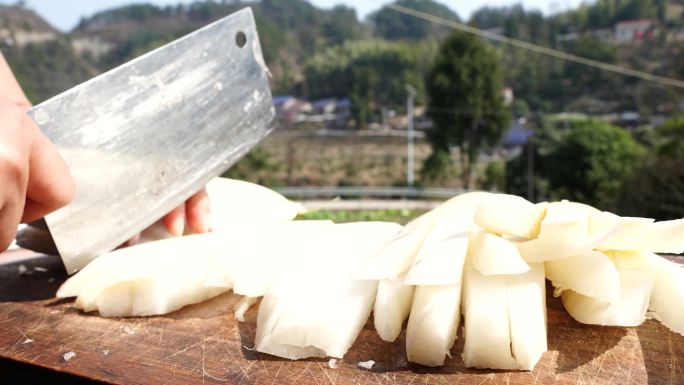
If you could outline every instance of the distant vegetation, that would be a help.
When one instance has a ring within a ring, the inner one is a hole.
[[[304,214],[300,214],[297,219],[312,220],[331,220],[337,223],[364,221],[390,221],[405,224],[426,212],[426,210],[365,210],[353,211],[342,210],[338,211],[322,210],[317,210],[308,212]]]
[[[454,147],[458,149],[461,168],[461,183],[464,188],[470,188],[473,168],[481,151],[496,146],[508,128],[510,117],[502,93],[504,87],[500,59],[497,52],[480,39],[461,32],[454,32],[443,43],[426,79],[428,98],[428,113],[435,126],[428,134],[434,152],[425,164],[423,175],[437,173],[436,165],[442,165],[433,159],[446,156]]]
[[[364,41],[348,41],[340,45],[328,48],[317,54],[305,62],[304,73],[306,81],[305,86],[306,94],[313,98],[336,97],[340,98],[349,97],[352,102],[353,117],[362,125],[379,120],[377,105],[397,108],[405,103],[407,84],[415,85],[418,90],[419,100],[423,100],[423,81],[427,68],[435,54],[438,44],[430,42],[424,45],[416,46],[401,42],[390,42],[383,40],[366,40]]]
[[[393,10],[386,8],[382,8],[369,16],[369,19],[375,27],[375,33],[382,38],[389,40],[401,40],[418,41],[430,38],[440,37],[444,37],[449,31],[446,27],[433,25],[413,16],[399,13]],[[446,6],[435,1],[431,0],[397,0],[395,4],[411,9],[453,20],[460,21],[459,16]]]
[[[419,90],[437,43],[450,32],[444,28],[385,8],[370,15],[367,21],[360,21],[353,9],[343,6],[321,11],[304,0],[264,0],[257,2],[237,1],[199,1],[186,5],[160,7],[153,5],[137,4],[105,11],[83,19],[74,30],[63,36],[66,41],[87,38],[111,47],[108,53],[95,57],[49,46],[35,48],[51,51],[50,60],[71,63],[86,61],[85,65],[67,66],[52,76],[63,80],[49,82],[34,74],[32,66],[23,70],[21,80],[36,85],[31,93],[33,101],[40,101],[85,78],[119,64],[245,6],[254,8],[265,57],[274,75],[274,87],[277,94],[293,94],[305,97],[344,95],[355,99],[359,115],[378,117],[381,107],[401,109],[404,104],[396,97],[387,97],[387,93],[370,91],[360,96],[358,81],[347,82],[343,87],[319,84],[326,79],[317,63],[333,60],[346,53],[355,54],[354,65],[364,64],[360,72],[388,73],[397,78],[396,82],[411,82]],[[593,31],[613,27],[616,21],[654,17],[664,26],[677,27],[682,19],[670,19],[665,13],[667,0],[599,0],[549,18],[536,11],[527,11],[519,6],[497,8],[485,7],[474,13],[468,23],[486,29],[496,28],[504,35],[560,49],[586,57],[655,72],[668,76],[684,76],[680,60],[662,60],[666,56],[684,58],[683,44],[668,42],[664,33],[647,44],[617,47],[600,39]],[[648,116],[672,108],[683,94],[666,90],[660,92],[648,83],[614,76],[576,64],[563,62],[505,46],[498,46],[503,62],[505,84],[512,86],[517,100],[532,111],[553,112],[569,108],[581,112],[604,112],[616,109],[637,111]],[[444,5],[432,0],[398,0],[397,4],[458,21],[458,15]],[[386,61],[378,59],[378,52],[389,47],[396,52],[400,46],[402,60]],[[20,67],[21,48],[1,46],[4,53]],[[0,12],[0,26],[10,24],[7,17],[3,20],[4,7]],[[570,33],[578,34],[579,39],[567,40],[562,37]],[[43,58],[37,58],[35,67],[45,67]],[[383,40],[398,42],[396,46],[384,44]],[[368,104],[375,112],[362,112]],[[18,28],[22,24],[12,21],[11,28]],[[357,43],[373,38],[375,43]]]

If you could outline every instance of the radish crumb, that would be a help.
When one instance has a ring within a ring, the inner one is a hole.
[[[363,361],[358,363],[357,366],[364,369],[369,370],[371,370],[376,361],[372,360],[369,360],[367,361]]]

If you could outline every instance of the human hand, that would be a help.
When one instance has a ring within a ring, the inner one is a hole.
[[[72,200],[75,193],[74,181],[66,165],[55,148],[28,116],[23,108],[14,101],[0,96],[0,252],[8,248],[15,236],[18,224],[34,221],[67,204]]]
[[[8,248],[15,236],[18,224],[36,220],[70,202],[75,194],[75,185],[66,165],[55,148],[27,115],[26,111],[31,105],[19,85],[1,53],[0,54],[0,252]]]
[[[203,189],[189,199],[182,205],[176,208],[166,215],[162,220],[167,229],[172,235],[179,236],[183,234],[186,221],[192,233],[204,233],[210,231],[209,219],[210,207],[209,198],[205,189]]]
[[[209,198],[205,189],[203,189],[190,198],[183,204],[174,209],[162,218],[161,222],[166,231],[173,236],[183,236],[185,229],[186,222],[189,228],[192,233],[205,233],[211,231],[210,220],[210,205]],[[144,231],[146,241],[153,239],[162,239],[168,236],[168,234],[163,235],[159,233],[158,223],[156,223]],[[122,247],[132,246],[138,242],[142,235],[140,232],[123,244]]]

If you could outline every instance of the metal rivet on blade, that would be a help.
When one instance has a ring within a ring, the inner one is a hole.
[[[244,47],[246,43],[247,39],[245,33],[241,31],[237,33],[235,38],[237,46],[240,48]]]

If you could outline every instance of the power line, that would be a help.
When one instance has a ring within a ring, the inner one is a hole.
[[[472,34],[488,39],[504,43],[513,46],[560,59],[574,62],[607,71],[658,83],[662,85],[670,86],[684,89],[684,81],[680,80],[656,75],[646,72],[631,69],[620,66],[594,60],[546,47],[537,45],[524,41],[508,37],[492,32],[473,27],[456,21],[444,18],[399,5],[394,3],[384,5],[385,7],[400,13],[452,28],[460,31]]]

